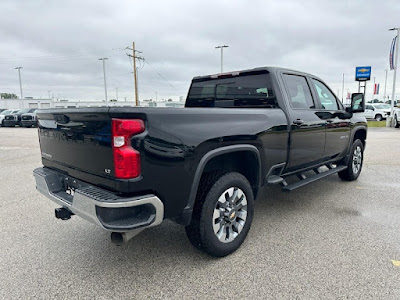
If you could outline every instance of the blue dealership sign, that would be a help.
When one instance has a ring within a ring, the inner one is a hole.
[[[365,81],[370,80],[371,74],[371,66],[364,66],[360,67],[356,67],[355,80],[358,81]]]

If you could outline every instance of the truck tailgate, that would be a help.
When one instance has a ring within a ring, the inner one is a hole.
[[[106,177],[113,177],[114,173],[111,139],[111,119],[108,112],[109,108],[105,107],[103,108],[63,109],[42,110],[38,112],[39,128],[39,136],[42,159],[44,165],[59,168],[62,170],[69,168],[99,176]]]

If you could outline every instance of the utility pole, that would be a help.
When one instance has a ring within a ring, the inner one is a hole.
[[[18,70],[19,80],[20,90],[20,94],[21,100],[23,99],[22,86],[21,79],[21,75],[20,70],[23,68],[21,67],[15,67],[17,68],[14,68]]]
[[[343,73],[342,88],[342,95],[341,100],[342,98],[342,104],[343,102],[344,88],[344,73]]]
[[[135,98],[136,106],[139,106],[138,91],[137,76],[136,59],[143,60],[144,60],[144,58],[136,55],[136,53],[142,53],[141,51],[135,50],[135,42],[132,42],[132,48],[127,47],[126,49],[132,50],[132,55],[128,54],[127,55],[133,59],[133,72],[134,76],[135,94]]]
[[[384,98],[383,96],[385,102],[386,95],[386,91],[387,81],[387,75],[388,71],[389,70],[385,69],[385,78],[384,93]]]
[[[51,100],[51,91],[48,91],[49,100]]]
[[[386,118],[391,120],[393,116],[394,110],[395,93],[396,85],[397,65],[398,62],[399,48],[400,28],[393,28],[388,30],[391,31],[395,30],[397,31],[397,35],[395,47],[395,54],[393,53],[395,56],[394,61],[394,65],[393,84],[392,96],[391,107],[391,113],[389,118]],[[392,123],[389,125],[392,125],[393,122],[389,122]]]
[[[107,91],[106,79],[105,66],[105,60],[108,60],[108,58],[102,58],[98,59],[103,61],[103,71],[104,81],[105,97],[105,101],[108,102]]]
[[[220,46],[216,46],[215,49],[221,49],[221,73],[223,73],[223,48],[227,48],[230,47],[226,45],[222,45]]]
[[[118,102],[118,87],[116,87],[116,99]]]
[[[135,42],[133,42],[132,45],[133,62],[134,74],[135,92],[135,98],[136,106],[139,106],[138,99],[137,81],[137,77],[136,62],[135,44]]]

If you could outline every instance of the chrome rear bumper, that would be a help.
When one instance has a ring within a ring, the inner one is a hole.
[[[36,182],[36,189],[51,200],[75,214],[107,230],[115,232],[125,232],[141,228],[152,227],[158,225],[163,221],[164,215],[164,206],[161,200],[155,195],[146,195],[138,197],[131,197],[127,198],[121,197],[110,192],[96,187],[47,168],[37,168],[33,172]],[[68,186],[66,189],[66,182]]]

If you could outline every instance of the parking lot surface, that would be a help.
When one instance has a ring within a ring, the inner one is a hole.
[[[239,250],[226,258],[218,259],[212,258],[194,249],[186,238],[184,228],[167,220],[159,226],[146,230],[120,248],[110,243],[110,234],[79,218],[63,221],[55,219],[54,212],[56,205],[36,191],[32,170],[41,165],[37,129],[13,128],[0,128],[0,299],[71,299],[75,298],[118,299],[295,299],[400,299],[400,260],[400,130],[389,128],[369,128],[363,172],[356,182],[341,182],[337,174],[289,193],[282,193],[278,186],[266,189],[256,203],[254,221],[247,239]]]

